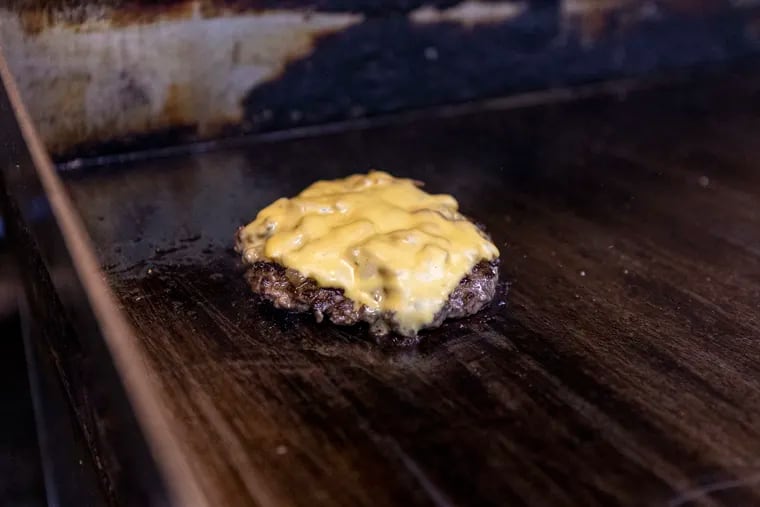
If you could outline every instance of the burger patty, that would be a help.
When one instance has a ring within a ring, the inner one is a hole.
[[[342,289],[320,287],[314,279],[304,277],[296,271],[271,262],[255,262],[246,273],[246,278],[253,291],[272,303],[277,308],[300,312],[311,312],[319,323],[326,318],[337,325],[351,325],[363,322],[369,323],[371,334],[378,338],[393,333],[410,338],[417,336],[399,328],[393,317],[392,313],[373,310],[363,305],[355,305],[353,301],[345,297]],[[443,307],[425,328],[439,327],[443,321],[450,318],[460,318],[477,313],[494,298],[498,276],[498,258],[491,261],[480,261],[460,282],[450,295]]]

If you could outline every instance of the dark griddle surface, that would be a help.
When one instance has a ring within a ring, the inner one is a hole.
[[[275,143],[254,144],[238,149],[69,173],[67,183],[95,241],[111,283],[135,328],[176,420],[174,426],[190,449],[205,486],[222,504],[301,505],[441,505],[669,505],[687,505],[702,492],[707,505],[760,505],[760,132],[760,79],[736,75],[724,81],[634,94],[623,101],[610,97],[516,111],[489,111],[458,118],[420,121],[400,126]],[[274,198],[293,194],[312,181],[374,168],[426,181],[430,190],[457,195],[464,212],[484,223],[503,252],[502,278],[512,283],[507,303],[501,296],[484,314],[434,330],[419,349],[388,352],[361,338],[363,331],[315,324],[310,318],[287,315],[254,300],[245,285],[231,247],[233,231]]]

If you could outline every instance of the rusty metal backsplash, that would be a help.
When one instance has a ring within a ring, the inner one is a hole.
[[[250,132],[261,132],[552,87],[727,61],[755,54],[760,48],[760,1],[631,0],[434,0],[427,2],[416,0],[196,0],[154,2],[118,0],[80,1],[15,0],[0,7],[0,43],[40,131],[51,152],[59,158],[138,148],[162,143],[192,141]]]

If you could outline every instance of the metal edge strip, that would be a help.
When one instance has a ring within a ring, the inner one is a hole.
[[[86,295],[88,305],[96,320],[103,341],[109,352],[149,449],[167,488],[170,502],[174,506],[205,507],[211,504],[200,488],[177,438],[170,429],[168,415],[150,384],[148,371],[136,346],[136,339],[128,323],[120,311],[99,267],[92,243],[33,125],[1,50],[0,51],[0,81],[4,86],[41,186],[48,198],[52,214],[60,230],[72,264]]]

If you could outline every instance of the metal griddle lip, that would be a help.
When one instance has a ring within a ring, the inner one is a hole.
[[[169,417],[149,383],[147,371],[136,348],[133,332],[115,302],[115,298],[106,283],[104,274],[99,268],[91,241],[35,129],[1,50],[0,51],[0,81],[4,86],[24,140],[36,170],[36,176],[49,201],[53,217],[61,232],[75,271],[87,297],[87,305],[97,320],[101,336],[109,352],[140,426],[147,441],[147,445],[157,464],[169,491],[169,501],[178,506],[206,506],[211,504],[201,491],[177,440],[168,427]]]
[[[95,168],[167,157],[171,157],[247,147],[254,144],[278,142],[353,131],[360,131],[383,127],[390,127],[433,118],[440,119],[462,116],[493,110],[513,110],[543,105],[570,102],[592,97],[605,96],[623,97],[630,93],[664,85],[685,82],[693,78],[693,73],[685,72],[639,78],[625,78],[602,81],[583,85],[566,86],[456,104],[442,105],[363,118],[292,128],[284,130],[243,135],[206,141],[200,141],[157,148],[129,151],[82,158],[65,159],[56,163],[56,170],[68,172],[74,172],[82,169]]]
[[[584,84],[570,84],[540,90],[528,91],[497,97],[472,100],[459,103],[446,104],[341,121],[297,127],[275,131],[254,133],[147,149],[131,149],[127,151],[57,160],[54,167],[59,171],[74,173],[82,169],[102,167],[149,160],[217,151],[232,150],[261,143],[273,143],[352,131],[358,131],[402,125],[423,120],[459,117],[490,111],[518,110],[538,106],[574,102],[596,97],[615,97],[622,99],[633,93],[666,87],[683,87],[699,80],[710,80],[720,76],[727,69],[726,65],[715,64],[699,68],[677,69],[645,76],[604,79]],[[728,68],[742,69],[755,63],[755,59],[733,63]]]

